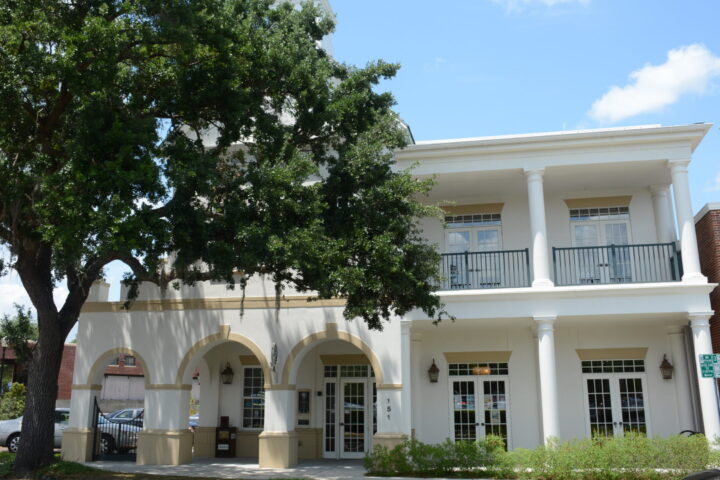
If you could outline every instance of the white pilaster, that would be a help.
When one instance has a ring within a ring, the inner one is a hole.
[[[695,228],[688,177],[688,167],[689,161],[671,162],[670,166],[678,227],[680,234],[682,261],[684,273],[681,280],[695,283],[707,283],[707,279],[701,272]]]
[[[538,342],[538,361],[540,384],[543,427],[543,438],[546,445],[551,438],[560,438],[559,415],[557,381],[554,338],[554,324],[557,317],[553,315],[533,316],[536,323]]]
[[[674,382],[677,402],[679,431],[686,430],[695,430],[698,428],[694,423],[692,400],[689,387],[691,380],[686,359],[685,344],[685,336],[682,327],[673,326],[668,328],[668,334],[671,351],[669,360],[672,364],[674,368],[673,373],[673,379],[669,381]]]
[[[404,425],[404,410],[402,402],[403,390],[391,386],[386,388],[378,388],[377,393],[377,434],[389,434],[401,436],[405,434],[403,429]]]
[[[654,215],[657,232],[657,238],[659,243],[669,243],[674,241],[674,230],[672,226],[672,215],[669,209],[669,187],[666,185],[654,185],[650,187],[654,210]]]
[[[412,383],[411,342],[411,321],[401,321],[401,365],[402,387],[402,402],[403,408],[399,409],[402,415],[403,427],[400,432],[410,437],[411,433],[412,417]]]
[[[101,390],[101,385],[77,385],[72,388],[70,404],[70,410],[69,427],[76,428],[90,428],[94,425],[93,416],[95,400],[99,395]]]
[[[700,368],[698,366],[697,374],[698,387],[703,420],[704,431],[706,436],[710,442],[714,442],[720,435],[720,417],[718,411],[718,405],[716,395],[716,387],[714,378],[705,378],[701,376]],[[709,318],[712,316],[713,312],[696,312],[688,315],[691,324],[695,354],[694,362],[699,362],[698,355],[713,353],[710,330]]]
[[[296,389],[267,389],[265,392],[264,432],[280,433],[294,431],[296,422],[295,416],[296,412]]]
[[[526,170],[525,173],[527,182],[529,211],[530,215],[532,241],[533,287],[549,287],[554,285],[550,278],[550,268],[547,239],[544,198],[543,183],[543,170]]]
[[[191,387],[190,385],[184,385],[179,388],[146,388],[145,393],[144,416],[144,428],[148,430],[159,430],[172,431],[187,430],[188,426],[189,406]]]
[[[220,398],[219,391],[219,386],[220,382],[219,373],[212,372],[206,360],[202,359],[199,366],[200,372],[199,379],[200,383],[199,388],[200,392],[199,409],[199,426],[204,427],[216,427],[219,423],[219,402]]]

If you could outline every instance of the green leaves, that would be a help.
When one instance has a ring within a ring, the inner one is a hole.
[[[406,133],[392,110],[393,96],[375,91],[380,80],[394,76],[399,66],[377,60],[360,69],[335,62],[317,43],[335,28],[330,18],[309,3],[301,6],[264,0],[94,0],[83,2],[13,0],[0,6],[0,238],[18,259],[41,249],[52,252],[51,272],[33,272],[57,278],[68,277],[75,319],[89,286],[107,262],[120,258],[134,269],[129,281],[182,279],[190,283],[205,278],[231,279],[233,270],[260,274],[303,291],[316,291],[322,297],[346,297],[346,317],[362,317],[373,328],[381,328],[383,320],[419,307],[435,318],[442,307],[433,293],[439,259],[433,248],[425,244],[416,222],[421,217],[438,213],[417,201],[430,186],[394,169],[391,151],[404,145]],[[159,259],[173,253],[173,272],[158,273]]]

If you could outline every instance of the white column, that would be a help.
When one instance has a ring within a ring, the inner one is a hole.
[[[412,383],[411,342],[411,321],[401,321],[401,353],[402,405],[404,407],[399,410],[402,415],[403,425],[400,432],[410,437],[411,436],[412,412]]]
[[[655,222],[657,233],[658,242],[663,243],[669,243],[674,241],[674,234],[672,224],[672,215],[669,209],[669,187],[666,185],[653,185],[650,188],[652,194]]]
[[[692,399],[690,395],[691,380],[686,359],[685,342],[685,335],[682,327],[678,326],[668,327],[668,334],[671,350],[669,360],[672,364],[674,368],[672,381],[674,383],[677,401],[678,411],[678,431],[687,430],[695,430],[698,428],[694,421]]]
[[[181,388],[146,388],[145,392],[144,419],[144,428],[148,430],[179,431],[188,429],[189,406],[191,386],[183,384]]]
[[[525,173],[527,181],[529,210],[530,216],[532,241],[533,287],[549,287],[554,285],[550,278],[550,265],[548,251],[543,184],[543,170],[526,170]]]
[[[701,272],[692,206],[688,178],[688,168],[689,161],[671,162],[670,165],[678,227],[680,234],[682,261],[684,273],[682,280],[697,283],[707,283],[707,279]]]
[[[271,432],[275,433],[280,432],[290,432],[295,430],[296,396],[296,389],[265,389],[264,432]]]
[[[200,384],[199,388],[200,392],[199,409],[199,426],[204,427],[216,427],[219,423],[219,387],[220,381],[219,376],[219,372],[212,372],[204,358],[200,363],[199,367],[200,371],[199,380]]]
[[[543,439],[547,445],[549,438],[560,438],[558,397],[554,337],[554,324],[557,317],[553,315],[533,316],[536,323],[538,340],[538,361],[540,384],[543,428]]]
[[[709,441],[713,442],[716,438],[720,437],[720,419],[716,394],[715,378],[703,378],[698,364],[697,371],[697,377],[699,394],[703,420],[704,432]],[[699,362],[698,355],[713,353],[710,330],[709,318],[712,316],[713,312],[700,312],[689,314],[693,336],[693,340],[695,353],[695,362]]]
[[[73,385],[70,403],[70,410],[69,427],[79,429],[88,429],[94,426],[93,418],[95,399],[99,396],[101,389],[101,385]]]

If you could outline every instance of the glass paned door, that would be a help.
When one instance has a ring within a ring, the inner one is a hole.
[[[573,239],[575,247],[592,247],[603,246],[608,248],[598,249],[589,248],[585,249],[581,248],[576,251],[576,261],[579,284],[618,283],[626,283],[632,280],[629,249],[624,246],[629,244],[629,225],[627,221],[619,222],[597,221],[599,222],[573,222]]]
[[[461,441],[465,440],[474,441],[491,434],[503,437],[507,448],[509,435],[507,386],[506,377],[491,376],[480,379],[472,377],[452,381],[451,394],[454,437],[455,441]]]
[[[602,376],[586,376],[585,381],[587,408],[587,417],[589,432],[592,437],[599,436],[621,436],[626,432],[648,433],[648,426],[646,420],[646,414],[644,378],[630,375],[606,375]]]
[[[364,380],[360,381],[354,380],[341,380],[341,387],[342,394],[341,403],[342,413],[340,427],[340,436],[341,458],[361,458],[365,456],[367,434],[366,429],[367,407],[367,382]]]
[[[470,268],[468,264],[468,257],[465,253],[471,251],[471,234],[470,230],[453,230],[447,232],[447,253],[455,254],[448,257],[449,276],[449,280],[451,288],[465,288],[469,283],[468,275]]]

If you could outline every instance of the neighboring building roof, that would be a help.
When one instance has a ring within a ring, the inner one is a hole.
[[[701,220],[709,211],[714,210],[720,210],[720,202],[712,202],[704,205],[698,212],[694,217],[695,224],[696,223]]]

